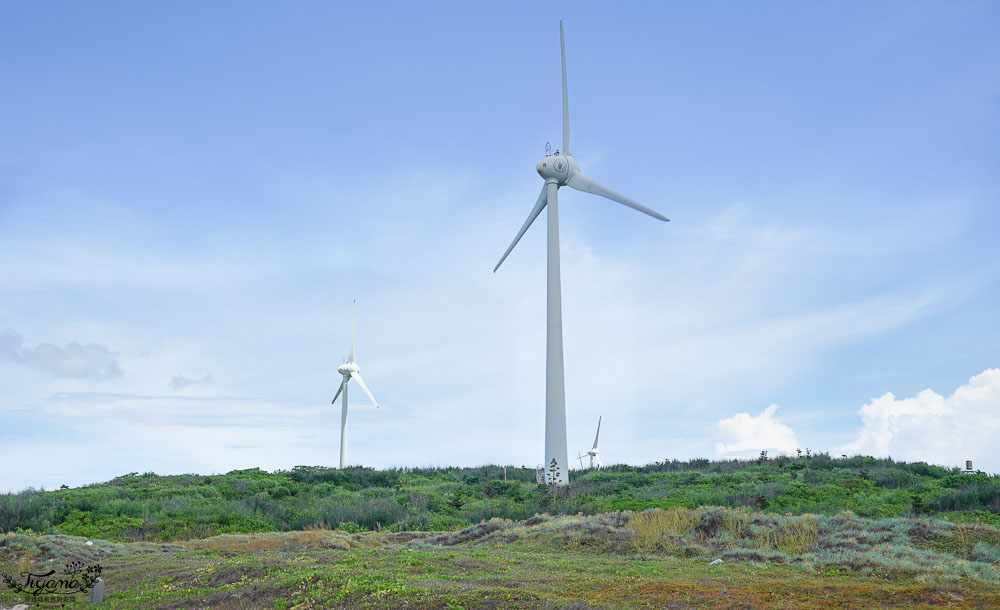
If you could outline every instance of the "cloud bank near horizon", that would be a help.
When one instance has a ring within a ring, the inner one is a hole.
[[[1000,409],[1000,368],[989,368],[971,378],[947,397],[926,388],[910,398],[898,398],[890,391],[863,405],[857,412],[862,420],[862,426],[853,440],[831,450],[834,455],[869,455],[880,458],[889,457],[901,461],[921,461],[948,467],[961,465],[970,458],[979,469],[994,471],[1000,469],[993,448],[1000,435],[1000,421],[996,418]],[[755,417],[744,411],[717,421],[719,441],[716,445],[716,454],[721,457],[752,458],[763,450],[790,453],[800,448],[795,431],[775,416],[778,405],[772,404]]]
[[[996,417],[1000,409],[1000,368],[990,368],[970,378],[968,383],[959,387],[947,398],[929,389],[923,390],[913,397],[898,399],[891,391],[871,400],[858,410],[864,424],[855,440],[835,450],[839,453],[887,456],[908,461],[924,461],[946,465],[960,464],[967,459],[971,459],[982,468],[997,469],[995,446],[1000,434],[1000,420]]]

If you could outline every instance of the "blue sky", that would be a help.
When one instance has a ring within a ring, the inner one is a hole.
[[[0,459],[0,489],[84,484],[131,472],[183,473],[337,464],[340,408],[330,406],[349,341],[351,300],[358,299],[358,363],[381,408],[376,411],[352,392],[351,462],[375,467],[541,462],[544,397],[544,222],[538,220],[496,275],[491,270],[530,210],[541,184],[533,165],[561,138],[558,21],[565,19],[574,154],[585,173],[672,218],[668,225],[595,197],[565,189],[560,193],[568,422],[570,453],[588,448],[599,415],[606,463],[755,455],[762,449],[882,455],[1000,471],[993,448],[1000,439],[1000,239],[1000,71],[1000,5],[971,2],[573,4],[345,3],[4,3],[0,13]]]

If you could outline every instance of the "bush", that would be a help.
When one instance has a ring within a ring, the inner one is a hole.
[[[927,505],[929,509],[940,511],[971,510],[987,510],[995,513],[1000,511],[1000,484],[991,482],[987,484],[974,484],[954,489],[950,494],[940,495]]]
[[[119,540],[136,539],[142,537],[138,532],[144,522],[140,519],[126,516],[115,516],[104,514],[93,514],[89,512],[74,510],[57,527],[62,534],[92,538]]]
[[[231,534],[276,531],[275,525],[266,520],[238,513],[230,513],[222,516],[219,522],[218,532]]]

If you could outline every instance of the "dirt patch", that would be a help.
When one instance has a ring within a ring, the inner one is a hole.
[[[705,539],[709,539],[715,537],[724,526],[724,519],[722,515],[715,511],[711,511],[703,515],[700,522],[695,528],[695,533]]]
[[[177,607],[196,608],[202,608],[206,607],[227,610],[271,607],[276,599],[285,598],[284,591],[270,585],[262,583],[243,587],[236,591],[228,591],[211,594],[195,599],[185,601],[183,606]]]
[[[854,540],[844,540],[821,538],[817,545],[819,549],[824,551],[835,550],[842,550],[857,551],[861,549],[860,544]]]
[[[774,529],[778,526],[775,520],[767,517],[762,516],[758,516],[749,522],[752,525]]]
[[[938,533],[934,529],[930,524],[921,522],[919,522],[908,530],[907,529],[907,534],[911,539],[922,540],[933,540],[939,537]]]
[[[386,534],[383,540],[385,543],[394,545],[399,544],[406,544],[414,540],[420,540],[428,538],[428,534],[421,532],[401,532],[399,533],[392,533]]]
[[[736,560],[763,563],[772,563],[779,564],[784,563],[782,557],[772,556],[767,556],[755,551],[750,550],[748,551],[739,551],[726,553],[724,558],[728,561]]]
[[[213,572],[204,584],[198,583],[202,586],[207,585],[213,587],[217,587],[222,585],[238,583],[244,576],[251,576],[245,568],[234,567]]]

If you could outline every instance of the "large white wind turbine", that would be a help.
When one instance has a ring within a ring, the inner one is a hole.
[[[570,154],[570,136],[565,48],[563,26],[560,20],[560,36],[562,71],[563,150],[548,154],[537,164],[536,169],[545,182],[537,201],[520,230],[495,267],[494,272],[497,270],[541,211],[547,206],[547,310],[546,365],[545,470],[547,473],[554,459],[558,468],[558,485],[568,484],[568,465],[563,358],[557,192],[560,187],[565,186],[604,197],[663,221],[667,218],[627,197],[600,184],[581,173],[578,163]]]
[[[345,468],[348,464],[347,420],[348,414],[348,382],[353,378],[367,395],[375,406],[380,407],[360,376],[359,367],[354,361],[356,302],[352,306],[352,329],[350,349],[347,360],[336,370],[344,376],[341,384],[331,403],[335,404],[338,397],[342,395],[341,430],[340,461],[340,469]]]

